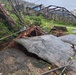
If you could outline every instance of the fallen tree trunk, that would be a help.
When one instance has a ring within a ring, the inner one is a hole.
[[[52,35],[42,35],[44,36],[39,36],[30,38],[26,38],[24,39],[25,38],[20,39],[22,38],[14,40],[19,43],[25,47],[25,50],[26,48],[28,52],[35,54],[41,58],[45,60],[58,66],[58,67],[62,66],[66,64],[70,64],[68,69],[71,71],[73,71],[71,72],[75,74],[69,74],[71,75],[75,75],[76,71],[76,56],[74,50],[73,52],[73,48],[71,48],[71,44],[66,43],[59,39],[59,38]],[[66,69],[64,68],[62,72]],[[69,61],[70,59],[70,63]]]
[[[0,5],[0,15],[1,15],[0,17],[4,20],[5,20],[7,24],[7,26],[9,30],[13,29],[13,30],[16,30],[16,22],[15,21],[13,21],[13,19],[7,14],[7,12],[3,9],[3,7]],[[2,16],[2,17],[1,16]]]
[[[30,27],[23,31],[20,35],[15,38],[16,39],[28,37],[38,36],[46,34],[41,30],[42,29],[38,26],[34,26]],[[13,40],[8,44],[8,46],[3,49],[11,48],[12,47],[13,48],[14,46],[14,49],[17,44],[17,42]],[[12,35],[10,35],[8,36],[7,36],[1,39],[0,40],[4,39],[10,36]]]
[[[73,53],[74,55],[73,49],[72,49],[70,44],[65,43],[56,37],[52,35],[43,35],[45,36],[31,37],[33,38],[21,39],[16,39],[16,41],[22,45],[30,52],[35,54],[41,58],[51,63],[53,63],[58,66],[61,66],[67,64],[68,59],[72,56],[73,56]]]
[[[68,34],[70,35],[65,35],[58,38],[65,42],[69,43],[76,46],[76,35],[72,34]]]

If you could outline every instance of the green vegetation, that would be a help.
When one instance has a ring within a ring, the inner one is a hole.
[[[7,27],[1,22],[0,23],[0,39],[1,37],[1,36],[5,36],[7,34],[11,34],[11,30],[10,32]]]
[[[5,23],[3,22],[5,21],[0,21],[0,38],[1,38],[8,35],[12,34],[13,32],[9,30],[8,29]],[[5,39],[1,41],[0,42],[2,42],[8,40],[8,38]]]
[[[19,30],[22,26],[17,16],[14,14],[9,13],[9,16],[16,22],[17,26],[17,27]]]
[[[28,24],[28,26],[33,24],[34,25],[38,25],[46,31],[49,32],[52,27],[55,26],[66,26],[68,30],[68,33],[72,33],[72,31],[76,26],[74,26],[74,25],[61,22],[57,22],[52,20],[45,19],[42,15],[38,16],[32,16],[27,15],[23,16],[25,17],[25,22],[27,26]]]
[[[68,33],[72,33],[72,30],[76,27],[74,25],[61,22],[57,22],[53,20],[50,20],[46,19],[41,15],[37,16],[35,15],[31,16],[27,15],[22,15],[26,25],[29,26],[33,25],[37,25],[41,27],[41,28],[47,32],[49,32],[52,27],[55,26],[67,26],[68,32]],[[18,29],[22,28],[22,26],[17,16],[16,15],[12,13],[13,11],[11,7],[7,1],[6,0],[5,10],[7,10],[9,14],[10,17],[17,23],[17,27]],[[2,37],[13,33],[13,31],[10,31],[7,27],[7,25],[5,21],[0,19],[0,38],[2,38]],[[1,4],[1,0],[0,2]],[[3,1],[4,0],[2,0],[2,1]],[[4,2],[5,4],[5,1]],[[11,11],[11,12],[10,12],[10,11]]]
[[[42,15],[38,16],[34,16],[24,15],[24,19],[25,23],[27,26],[36,25],[40,26],[41,28],[47,32],[49,32],[52,27],[55,26],[67,26],[68,27],[67,30],[68,28],[68,33],[72,33],[72,30],[76,27],[74,26],[70,24],[71,25],[67,24],[61,23],[53,21],[54,20],[49,20],[45,19]],[[12,32],[8,30],[8,28],[6,26],[4,21],[0,22],[0,35],[1,33],[0,38],[4,36],[2,35],[5,35],[7,32],[7,34],[11,34]],[[15,14],[11,14],[10,12],[9,16],[17,23],[17,27],[18,29],[22,28],[22,26],[19,20]]]

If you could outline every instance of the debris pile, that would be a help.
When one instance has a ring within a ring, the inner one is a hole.
[[[61,36],[66,34],[67,33],[64,33],[68,31],[66,27],[59,26],[55,26],[50,30],[51,34],[52,34],[56,36]]]
[[[55,68],[56,66],[60,67],[64,67],[68,65],[67,64],[69,65],[69,72],[68,70],[67,75],[74,75],[74,74],[76,71],[76,61],[75,57],[76,59],[75,52],[74,53],[73,48],[71,47],[74,43],[75,46],[75,42],[71,41],[73,40],[76,41],[76,35],[71,34],[69,35],[65,35],[60,37],[56,37],[56,36],[49,34],[51,35],[43,35],[46,34],[42,31],[41,30],[38,26],[34,26],[30,27],[24,31],[15,39],[8,45],[15,49],[11,49],[11,47],[8,51],[7,49],[6,52],[3,50],[0,55],[2,55],[1,58],[2,61],[0,65],[1,66],[0,70],[3,74],[6,73],[6,75],[8,75],[8,73],[12,72],[12,74],[9,74],[11,75],[15,73],[16,74],[21,74],[19,73],[20,71],[22,75],[24,74],[22,73],[27,73],[27,75],[31,75],[33,70],[33,73],[36,68],[36,67],[31,66],[33,65],[31,64],[32,62],[30,61],[28,60],[29,65],[28,63],[28,66],[26,66],[27,64],[23,64],[22,66],[21,66],[22,62],[27,62],[25,61],[26,59],[27,61],[26,56],[29,60],[29,56],[31,60],[33,57],[33,60],[36,56],[36,59],[42,60],[44,62],[43,60],[47,61],[48,63],[56,65]],[[38,67],[36,71],[40,70],[38,71],[40,72],[35,73],[37,75],[41,74],[42,75],[41,73],[43,73],[49,69],[43,68],[43,70],[39,68],[38,70]],[[18,52],[14,51],[16,49],[15,47],[15,46],[19,46],[19,48],[16,48],[19,49],[19,53],[20,52],[18,56]],[[65,37],[69,40],[62,40],[62,37]],[[69,59],[71,59],[71,63],[70,63],[71,65],[68,64]],[[2,65],[7,66],[8,64],[8,67],[6,67],[2,68]],[[32,70],[29,66],[33,67],[34,68]],[[59,72],[57,73],[55,74],[58,75],[59,75],[60,72]],[[26,67],[24,68],[25,67],[21,67],[24,65]],[[8,71],[9,67],[10,69],[10,71]],[[48,75],[51,73],[49,71]],[[17,58],[19,60],[15,60]],[[6,70],[2,70],[5,68]],[[52,74],[50,75],[53,75],[55,72]],[[16,58],[15,56],[15,54],[16,54]],[[35,61],[34,61],[35,63],[37,62]],[[26,71],[24,69],[26,68]],[[73,39],[70,38],[72,37]],[[17,52],[15,53],[12,52]],[[7,48],[9,48],[8,46]],[[2,58],[3,56],[3,60]],[[31,69],[31,73],[30,71]],[[67,36],[69,37],[66,37]],[[68,39],[69,38],[71,39]],[[21,50],[23,51],[20,51]],[[25,53],[22,53],[23,52]],[[22,56],[19,56],[20,55]],[[12,56],[14,57],[11,57]],[[14,60],[14,63],[13,61]],[[9,61],[11,62],[8,62]],[[21,64],[18,64],[19,63]]]
[[[67,75],[75,75],[76,73],[76,53],[75,49],[76,43],[76,35],[70,34],[71,35],[64,35],[66,31],[67,31],[66,27],[59,27],[55,26],[51,29],[51,33],[52,32],[56,34],[56,36],[49,34],[46,35],[46,33],[42,31],[40,27],[38,26],[33,26],[29,27],[25,30],[18,36],[9,43],[7,47],[5,47],[5,50],[1,51],[0,52],[0,74],[3,75],[45,75],[45,73],[48,73],[48,75],[59,75],[60,72],[55,70],[61,69],[61,73],[63,73],[67,68],[68,72]],[[7,12],[3,9],[1,5],[0,6],[0,18],[5,20],[7,23],[7,27],[8,25],[9,30],[14,29],[15,31],[16,27],[15,29],[16,23],[11,19],[13,18],[10,18]],[[16,17],[17,16],[19,16],[20,21],[21,21],[23,26],[26,24],[24,23],[18,13],[18,15],[16,13]],[[12,8],[14,4],[9,0],[8,0],[12,6]],[[55,37],[57,36],[61,36],[62,37]],[[54,73],[51,71],[55,71]],[[13,9],[15,10],[14,7]],[[17,12],[16,10],[15,14],[16,12]],[[63,34],[64,36],[62,36]],[[46,71],[48,72],[45,72]],[[50,73],[51,72],[53,73]]]
[[[20,35],[15,38],[15,39],[24,38],[37,36],[44,35],[46,33],[44,32],[43,32],[39,26],[32,26],[23,31]],[[12,48],[10,47],[14,48],[12,47],[17,47],[17,43],[13,40],[12,40],[5,49],[8,48]]]
[[[18,38],[22,38],[29,37],[38,36],[46,34],[41,30],[42,29],[38,26],[32,26],[30,27],[19,35]]]

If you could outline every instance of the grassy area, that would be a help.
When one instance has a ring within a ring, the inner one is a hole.
[[[37,25],[41,27],[41,28],[47,32],[49,32],[52,27],[55,26],[67,26],[68,32],[68,33],[72,33],[72,30],[76,27],[71,24],[63,23],[56,22],[52,20],[48,20],[43,17],[42,15],[38,16],[34,16],[24,15],[23,17],[26,25],[29,26],[33,25]],[[12,30],[12,32],[8,30],[8,28],[6,26],[4,21],[1,21],[0,24],[0,38],[6,35],[12,34],[13,32]],[[9,15],[17,24],[17,28],[20,28],[18,29],[22,28],[22,26],[19,20],[15,14],[13,14],[9,13]]]
[[[74,26],[74,25],[61,22],[57,22],[52,20],[48,20],[43,17],[42,15],[38,16],[30,16],[26,15],[24,16],[25,18],[25,23],[28,25],[32,25],[30,24],[37,25],[38,25],[42,27],[45,31],[49,32],[52,27],[55,26],[66,26],[68,30],[68,33],[72,33],[72,31],[75,27],[76,28],[76,26]]]
[[[75,28],[71,27],[66,29],[69,31],[66,33],[70,34],[73,34],[73,29]]]
[[[8,29],[4,23],[4,21],[3,21],[1,22],[0,23],[0,39],[1,37],[2,36],[6,36],[6,34],[11,34],[12,32],[8,30]]]

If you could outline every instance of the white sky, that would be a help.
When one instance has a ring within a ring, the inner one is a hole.
[[[38,4],[43,4],[44,6],[55,5],[65,7],[69,10],[71,10],[76,9],[76,0],[24,0],[27,1]]]

